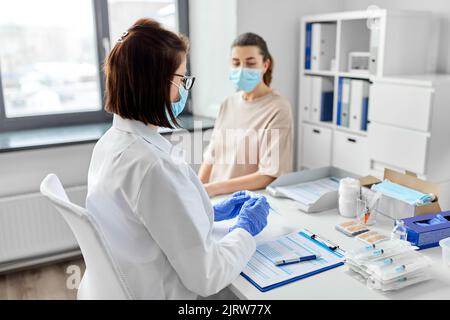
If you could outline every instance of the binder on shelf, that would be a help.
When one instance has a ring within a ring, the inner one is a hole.
[[[301,94],[302,107],[302,115],[304,120],[312,120],[312,87],[313,77],[311,76],[304,76],[301,81],[303,81],[300,94]]]
[[[339,126],[341,126],[341,121],[342,103],[342,92],[343,78],[341,77],[340,76],[338,80],[338,84],[337,109],[337,117],[336,124]]]
[[[367,131],[368,119],[369,98],[368,96],[363,98],[362,114],[361,121],[361,130],[363,131]]]
[[[342,81],[342,89],[341,104],[340,125],[344,127],[349,127],[350,102],[351,86],[350,79],[344,78]]]
[[[311,120],[316,121],[332,121],[333,115],[333,82],[330,78],[326,77],[318,76],[314,76],[312,80],[311,97]]]
[[[313,23],[311,30],[311,61],[310,70],[331,70],[331,60],[334,59],[335,54],[336,40],[336,23]]]
[[[320,121],[327,122],[332,121],[333,117],[333,95],[334,95],[333,91],[325,91],[327,92],[322,92],[322,100],[320,117]]]
[[[378,50],[380,38],[379,39],[380,32],[379,28],[376,28],[376,27],[371,29],[370,38],[370,48],[369,53],[370,51],[369,64],[369,73],[372,75],[376,75],[378,71]]]
[[[311,50],[312,30],[312,23],[308,23],[306,24],[305,41],[305,64],[304,68],[307,70],[311,69]]]
[[[362,130],[362,118],[364,98],[368,97],[368,81],[352,79],[351,81],[350,100],[350,109],[349,128],[357,131]]]

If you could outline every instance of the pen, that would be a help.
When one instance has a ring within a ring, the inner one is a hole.
[[[315,255],[304,256],[296,258],[288,259],[284,259],[276,260],[275,263],[276,266],[282,266],[296,263],[313,260],[317,259],[321,256],[319,254],[315,254]]]

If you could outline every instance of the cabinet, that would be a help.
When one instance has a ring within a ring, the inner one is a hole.
[[[331,154],[332,130],[324,127],[305,124],[303,127],[303,134],[305,138],[305,142],[302,146],[301,152],[302,162],[306,168],[310,169],[328,166],[331,164]]]
[[[332,165],[350,172],[354,172],[358,175],[366,175],[370,168],[368,158],[368,147],[367,138],[360,136],[338,131],[334,133]]]
[[[371,122],[368,129],[369,157],[375,167],[379,164],[413,172],[433,181],[439,182],[450,180],[450,75],[440,75],[425,74],[397,77],[391,77],[373,78],[371,88],[370,115]]]
[[[444,133],[450,137],[441,117],[446,117],[450,121],[448,111],[436,112],[436,81],[418,78],[413,75],[427,73],[429,48],[433,39],[431,14],[427,12],[377,9],[377,10],[343,12],[306,16],[301,18],[299,105],[297,139],[299,153],[297,169],[318,167],[331,164],[336,167],[361,175],[373,174],[376,168],[385,167],[411,171],[425,177],[436,177],[437,171],[447,173],[450,169],[442,169],[444,162],[450,163],[450,148],[439,149],[438,145],[449,144],[443,137]],[[325,56],[332,55],[329,69],[315,67],[311,60],[312,53],[318,45],[314,40],[314,24],[323,24],[335,31],[336,41],[325,41],[334,47],[324,46]],[[311,79],[320,77],[332,83],[333,102],[331,120],[323,121],[317,114],[321,113],[316,102],[318,94]],[[366,70],[350,68],[349,60],[350,52],[369,59]],[[356,87],[354,80],[362,80],[366,89],[356,97],[350,90]],[[440,100],[450,106],[450,101],[442,91]],[[362,108],[351,110],[357,100],[360,104],[363,98]],[[356,119],[361,122],[348,123],[349,115],[353,115],[349,120]],[[314,134],[314,130],[319,130],[320,134]],[[316,91],[316,98],[310,95]]]

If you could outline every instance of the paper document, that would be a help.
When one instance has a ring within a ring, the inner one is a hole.
[[[262,244],[258,245],[256,252],[243,271],[244,276],[250,279],[260,287],[264,288],[290,280],[294,278],[302,278],[327,269],[343,262],[343,257],[315,242],[305,234],[296,232],[285,236],[280,237],[275,240]],[[321,256],[317,259],[283,266],[276,266],[273,260],[280,256],[284,256],[290,253],[303,256],[305,255],[318,254]]]
[[[308,205],[315,203],[321,196],[329,192],[338,191],[339,187],[338,179],[330,177],[322,179],[288,186],[282,186],[276,187],[277,191],[285,196],[294,200],[302,203]]]

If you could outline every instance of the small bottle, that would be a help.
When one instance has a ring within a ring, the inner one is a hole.
[[[404,221],[402,220],[396,220],[395,226],[394,227],[391,233],[391,238],[392,240],[397,239],[406,241],[407,239],[407,231],[404,225]]]

